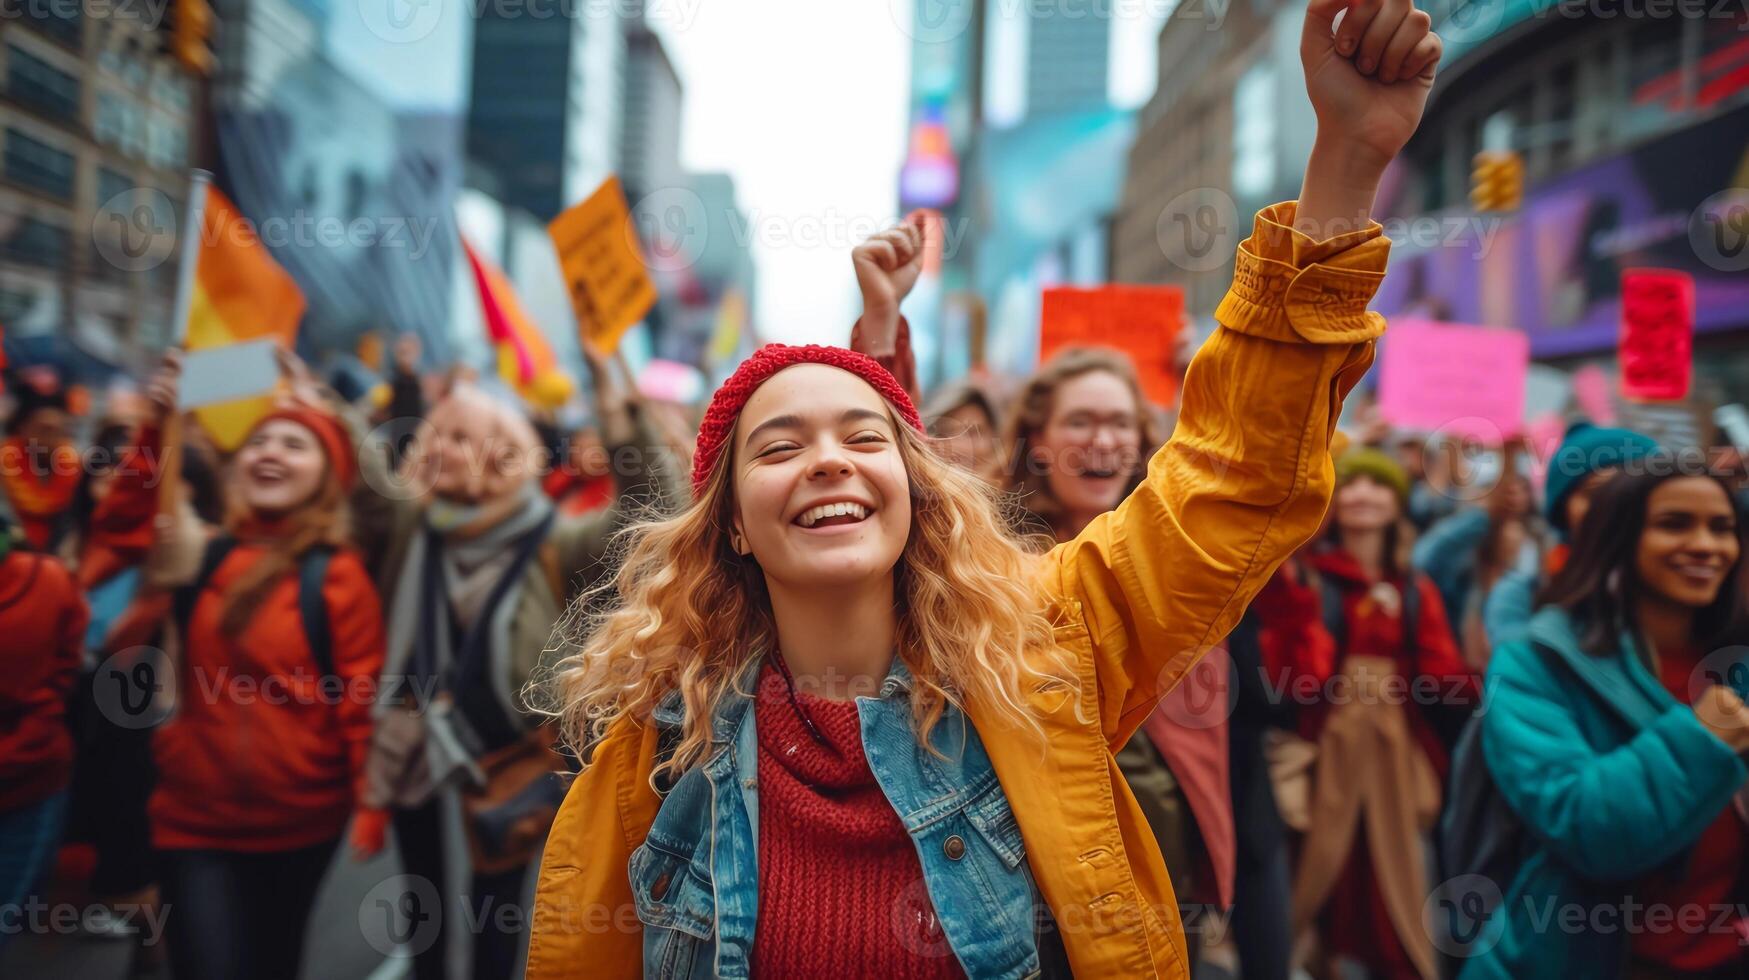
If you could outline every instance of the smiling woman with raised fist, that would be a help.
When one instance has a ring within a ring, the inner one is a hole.
[[[1440,47],[1406,0],[1369,5],[1335,33],[1339,1],[1309,6],[1303,55],[1320,129],[1301,200],[1260,213],[1211,337],[1188,369],[1178,427],[1128,499],[1040,557],[1006,530],[992,490],[931,452],[910,396],[873,358],[842,348],[766,346],[747,360],[714,396],[699,435],[689,508],[634,532],[617,578],[573,636],[580,646],[541,691],[585,761],[547,842],[528,958],[528,977],[1033,977],[1189,977],[1184,935],[1164,861],[1112,757],[1162,697],[1228,631],[1276,566],[1316,530],[1333,490],[1329,442],[1343,398],[1369,366],[1385,321],[1365,308],[1383,277],[1388,245],[1369,218],[1373,188],[1418,121]]]

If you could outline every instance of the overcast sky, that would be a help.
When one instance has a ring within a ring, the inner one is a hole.
[[[897,173],[905,150],[912,0],[646,0],[655,27],[664,38],[685,86],[682,156],[687,169],[728,171],[735,179],[759,273],[756,320],[768,340],[843,342],[856,305],[848,251],[861,238],[895,216]],[[335,59],[404,108],[459,109],[465,101],[472,4],[484,0],[332,0],[328,40]],[[1104,7],[1126,13],[1113,32],[1111,92],[1119,104],[1139,104],[1154,87],[1154,37],[1171,6],[1170,0],[1142,0]],[[563,4],[586,11],[630,0],[498,0],[551,9]],[[994,9],[1025,9],[1010,0]]]

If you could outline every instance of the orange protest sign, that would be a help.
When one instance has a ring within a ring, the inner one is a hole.
[[[657,291],[640,256],[635,231],[618,177],[609,177],[590,197],[557,216],[549,226],[583,337],[607,353],[615,350],[623,334],[642,319],[657,301]]]
[[[1162,406],[1173,405],[1178,382],[1174,368],[1178,336],[1184,325],[1184,300],[1182,290],[1173,286],[1109,285],[1089,288],[1056,287],[1044,290],[1042,302],[1039,359],[1041,363],[1063,348],[1073,346],[1098,346],[1114,348],[1130,356],[1149,401]]]

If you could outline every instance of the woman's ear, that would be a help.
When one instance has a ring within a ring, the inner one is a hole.
[[[729,532],[731,547],[739,556],[746,557],[751,554],[751,548],[747,543],[742,524],[741,518],[737,515],[733,520],[733,525]]]

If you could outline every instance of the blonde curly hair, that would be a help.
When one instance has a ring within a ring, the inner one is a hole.
[[[690,506],[673,517],[641,523],[626,532],[616,575],[573,605],[558,633],[574,651],[531,684],[528,703],[558,721],[563,739],[580,758],[620,720],[646,721],[661,699],[678,689],[685,706],[685,725],[676,750],[659,764],[653,778],[682,773],[705,760],[710,746],[711,720],[725,698],[752,694],[734,689],[746,666],[775,647],[775,628],[762,573],[754,559],[737,554],[730,542],[734,508],[731,453],[725,453]],[[898,614],[896,653],[913,674],[912,721],[923,746],[948,704],[978,703],[1036,733],[1043,748],[1044,730],[1028,709],[1030,695],[1041,689],[1081,690],[1072,659],[1052,642],[1052,627],[1036,587],[1040,559],[1009,530],[998,491],[938,456],[921,435],[895,420],[893,427],[910,486],[913,524],[895,571]]]

